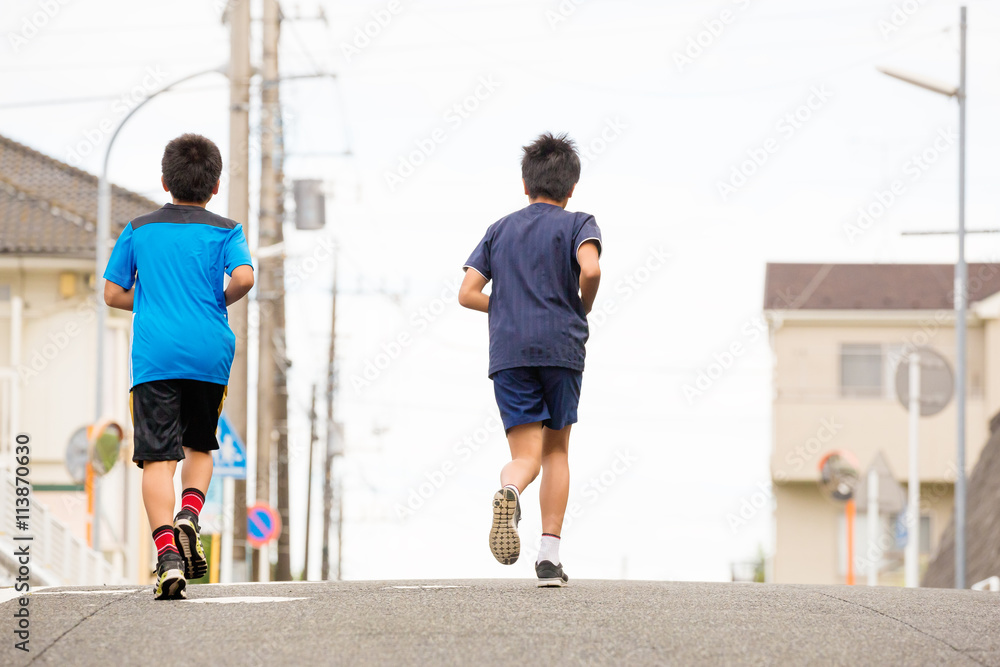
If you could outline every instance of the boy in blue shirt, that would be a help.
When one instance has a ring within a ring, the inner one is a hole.
[[[142,497],[158,553],[155,599],[185,598],[186,579],[203,577],[209,567],[200,541],[198,518],[213,473],[212,450],[218,449],[216,433],[235,349],[235,337],[228,324],[227,307],[247,294],[255,281],[249,251],[241,224],[206,211],[205,206],[219,190],[222,161],[217,145],[201,135],[185,134],[167,143],[162,160],[162,184],[174,202],[131,221],[118,238],[105,271],[105,301],[109,306],[133,312],[130,375],[131,384],[130,403],[134,428],[134,461],[142,470]],[[182,473],[183,492],[180,512],[171,521],[175,500],[173,480],[178,460],[183,460]],[[223,272],[232,277],[225,289]]]
[[[586,317],[593,307],[600,280],[601,233],[592,215],[564,210],[580,176],[581,165],[573,140],[547,132],[523,149],[522,178],[529,205],[493,224],[465,264],[466,273],[458,299],[464,307],[488,313],[490,337],[489,375],[493,381],[496,399],[508,439],[512,460],[500,471],[501,489],[494,494],[490,549],[501,564],[513,564],[519,556],[520,493],[542,472],[540,495],[543,535],[535,567],[539,586],[562,586],[569,582],[559,558],[560,535],[569,493],[568,445],[571,426],[576,421],[589,328]],[[482,292],[489,281],[494,281],[490,296]]]

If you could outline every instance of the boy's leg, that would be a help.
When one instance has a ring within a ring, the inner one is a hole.
[[[520,494],[539,474],[542,464],[543,442],[543,429],[540,421],[512,427],[507,434],[512,460],[503,467],[500,477],[502,487],[513,485]]]
[[[180,437],[180,398],[176,381],[165,380],[140,384],[133,387],[130,396],[130,404],[134,429],[134,446],[133,459],[142,469],[142,496],[157,552],[157,576],[154,592],[156,599],[184,598],[186,585],[183,562],[173,533],[171,517],[175,500],[173,478],[178,461],[184,457]]]
[[[142,496],[151,530],[154,531],[165,525],[171,525],[175,500],[173,477],[176,469],[177,461],[145,461],[142,470]]]
[[[182,466],[182,479],[183,491],[181,507],[173,522],[173,527],[181,554],[185,563],[186,577],[195,579],[203,577],[208,572],[208,562],[201,544],[199,518],[212,477],[213,467],[212,451],[218,448],[216,432],[226,392],[226,386],[200,381],[187,380],[182,382],[183,445],[185,460]]]
[[[540,501],[543,533],[558,537],[561,533],[561,529],[568,500],[570,477],[568,461],[568,448],[571,424],[559,430],[553,430],[546,427],[542,429],[542,455],[541,459],[542,475],[540,486]]]

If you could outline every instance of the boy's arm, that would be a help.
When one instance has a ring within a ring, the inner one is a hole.
[[[246,295],[254,285],[254,273],[252,267],[246,264],[235,267],[232,271],[230,281],[225,290],[225,302],[227,307],[238,301]]]
[[[464,279],[459,291],[458,300],[460,305],[467,308],[485,313],[488,312],[489,300],[489,295],[484,294],[483,290],[488,283],[487,279],[474,269],[471,270],[467,268]]]
[[[581,244],[577,252],[577,259],[580,266],[580,273],[579,280],[581,297],[585,313],[589,314],[593,307],[599,287],[601,274],[599,263],[599,251],[597,243],[592,241],[587,241]]]
[[[104,298],[106,303],[109,307],[116,308],[128,311],[133,311],[134,295],[134,288],[126,290],[125,288],[110,280],[105,280]]]

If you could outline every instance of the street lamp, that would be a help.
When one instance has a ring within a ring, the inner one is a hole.
[[[95,406],[95,418],[98,422],[104,417],[103,411],[105,336],[107,309],[103,296],[104,281],[103,275],[108,259],[108,237],[110,233],[111,187],[108,178],[108,167],[111,151],[116,138],[125,124],[139,109],[156,96],[188,80],[210,73],[217,73],[228,76],[228,64],[223,66],[190,74],[164,86],[152,93],[131,109],[114,130],[107,145],[98,184],[98,194],[95,287],[96,291],[97,325],[96,381]],[[92,537],[93,549],[100,550],[100,502],[99,487],[95,479],[93,491],[95,519],[93,527]]]
[[[955,389],[957,413],[955,503],[955,588],[965,589],[966,576],[966,484],[965,461],[966,427],[966,384],[967,362],[966,346],[967,328],[966,316],[967,304],[967,270],[965,258],[965,180],[966,158],[966,58],[967,8],[963,5],[960,9],[960,84],[956,87],[927,78],[888,68],[878,68],[881,72],[906,82],[945,96],[957,98],[959,106],[959,186],[958,209],[958,258],[955,266],[954,291],[954,307],[956,318],[956,384]],[[909,484],[919,484],[919,479],[910,479]]]

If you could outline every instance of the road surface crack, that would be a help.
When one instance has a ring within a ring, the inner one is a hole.
[[[81,625],[83,622],[117,602],[130,596],[129,595],[113,595],[111,600],[106,604],[101,606],[82,618],[69,628],[57,637],[31,660],[27,664],[32,664],[41,658],[47,651],[58,643],[61,639]]]
[[[957,653],[984,667],[988,667],[988,663],[983,662],[969,655],[966,651],[955,646],[944,639],[931,634],[901,619],[892,616],[882,611],[854,601],[844,599],[830,594],[817,591],[822,595],[845,603],[854,605],[865,609],[906,626],[919,633],[935,641],[943,644]]]

